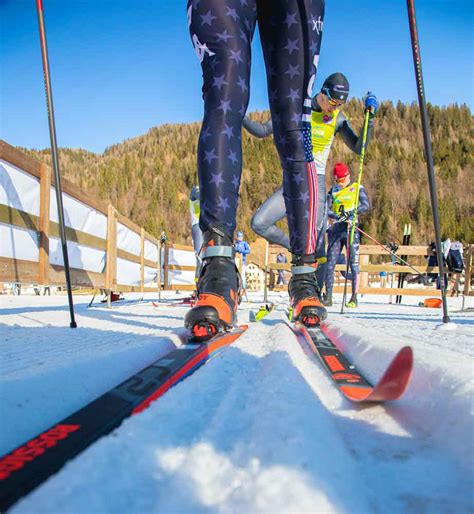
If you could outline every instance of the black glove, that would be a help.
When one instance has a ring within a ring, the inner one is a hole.
[[[392,253],[396,253],[398,249],[398,245],[394,242],[391,242],[386,245],[386,246]]]
[[[353,221],[354,213],[353,211],[345,212],[347,211],[342,211],[338,218],[338,221],[341,222],[351,222]]]

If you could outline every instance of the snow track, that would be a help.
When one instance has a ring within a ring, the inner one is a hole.
[[[98,441],[56,475],[10,510],[14,512],[130,512],[242,513],[273,512],[353,512],[360,513],[405,512],[471,512],[473,508],[472,373],[471,345],[474,323],[472,314],[457,315],[455,331],[438,330],[439,311],[366,303],[357,311],[343,317],[331,312],[332,331],[343,329],[342,343],[348,356],[372,379],[377,379],[394,353],[407,343],[415,348],[414,377],[404,398],[391,404],[370,406],[352,404],[343,398],[317,362],[304,354],[283,319],[283,308],[278,308],[258,324],[253,324],[237,342],[178,385],[143,413],[126,421],[109,436]],[[2,451],[7,451],[99,395],[179,343],[171,330],[181,326],[186,307],[154,309],[150,303],[86,310],[85,303],[77,306],[79,330],[68,330],[65,298],[11,298],[2,315],[2,401],[9,423],[1,428]],[[249,304],[241,305],[240,323],[247,321]]]

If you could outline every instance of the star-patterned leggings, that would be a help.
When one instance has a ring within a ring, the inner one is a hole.
[[[203,71],[204,116],[198,146],[198,170],[201,193],[200,227],[204,231],[217,226],[232,238],[236,223],[236,213],[242,167],[241,133],[242,121],[248,105],[252,38],[258,21],[266,69],[270,107],[274,131],[274,138],[283,170],[284,196],[289,226],[291,251],[296,255],[313,255],[316,248],[317,204],[318,189],[316,172],[312,157],[310,130],[311,95],[319,54],[324,13],[324,0],[188,0],[187,8],[190,34]]]
[[[327,265],[326,274],[326,293],[331,297],[333,289],[335,267],[344,246],[347,250],[348,244],[347,223],[336,223],[328,231]],[[351,280],[352,288],[352,293],[357,292],[359,283],[359,245],[360,241],[359,232],[355,230],[353,243],[349,251],[349,258],[350,274],[347,278]]]

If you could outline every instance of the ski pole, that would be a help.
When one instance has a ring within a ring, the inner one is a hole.
[[[381,243],[357,226],[356,229],[361,233],[367,237],[381,247],[391,255],[395,257],[398,261],[411,268],[414,272],[423,277],[425,282],[426,282],[426,278],[423,273],[420,272],[401,257],[397,255],[386,247],[386,246]]]
[[[409,22],[416,82],[417,84],[418,100],[422,125],[424,144],[428,175],[435,235],[436,249],[436,254],[438,266],[443,309],[443,323],[447,323],[450,321],[447,307],[445,277],[441,240],[438,203],[430,135],[430,129],[425,97],[425,92],[422,69],[420,49],[417,28],[414,0],[407,0],[407,6]]]
[[[43,12],[42,0],[36,0],[39,28],[45,87],[47,106],[49,127],[51,146],[51,153],[55,182],[55,186],[60,234],[64,267],[68,298],[70,315],[70,328],[76,328],[77,326],[75,319],[70,274],[66,235],[64,219],[64,212],[62,198],[61,178],[60,174],[57,145],[54,113],[50,73],[45,26]]]
[[[347,293],[347,289],[348,277],[350,258],[351,258],[350,251],[350,243],[349,245],[350,237],[350,224],[348,223],[346,238],[347,242],[346,255],[346,269],[344,279],[344,285],[343,298],[341,308],[341,315],[344,311],[344,307],[346,299]]]
[[[350,258],[351,258],[350,251],[354,240],[355,228],[357,221],[357,215],[361,182],[363,170],[367,137],[369,119],[370,115],[370,109],[366,109],[363,129],[362,144],[361,152],[359,158],[359,163],[358,178],[356,188],[356,192],[355,205],[353,219],[353,224],[350,231],[350,235],[347,242],[348,246],[348,257],[346,265],[346,273],[344,287],[343,299],[341,309],[341,314],[343,314],[347,293],[347,286]],[[352,294],[356,293],[352,290]]]

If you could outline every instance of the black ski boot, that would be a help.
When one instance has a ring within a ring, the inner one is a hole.
[[[293,260],[293,265],[291,269],[292,275],[288,288],[290,299],[290,304],[293,309],[292,320],[301,322],[307,326],[314,326],[327,319],[327,312],[320,299],[320,289],[317,282],[315,270],[316,264],[313,256],[295,256]]]
[[[191,331],[197,340],[205,340],[210,338],[220,331],[231,329],[235,325],[237,309],[241,299],[241,279],[235,264],[232,240],[223,232],[217,228],[213,228],[203,234],[204,242],[201,252],[202,264],[197,285],[197,299],[192,307],[185,316],[185,327]]]

